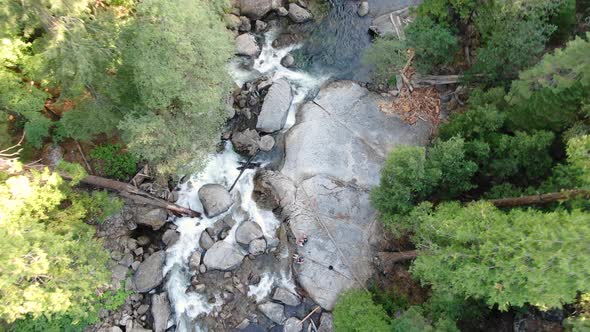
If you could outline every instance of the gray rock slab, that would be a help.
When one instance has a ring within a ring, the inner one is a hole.
[[[154,322],[153,323],[153,328],[154,332],[162,332],[166,331],[168,320],[170,318],[171,312],[169,300],[166,292],[158,294],[152,295],[151,300],[151,311]]]
[[[220,241],[214,244],[209,250],[207,250],[203,258],[203,262],[208,270],[213,270],[230,271],[239,267],[244,257],[244,255],[241,250],[231,243]]]
[[[165,260],[165,251],[158,251],[154,253],[141,263],[135,272],[133,279],[136,291],[142,293],[148,292],[160,285],[163,279],[163,267]]]
[[[283,128],[285,124],[290,106],[293,99],[292,89],[289,83],[286,79],[280,79],[272,84],[265,98],[259,115],[257,121],[256,128],[260,131],[269,133],[277,131]]]
[[[217,184],[206,184],[201,187],[198,192],[198,195],[207,217],[211,218],[221,214],[229,209],[233,203],[233,199],[228,191],[224,186]]]
[[[286,318],[284,312],[284,306],[280,304],[271,302],[267,302],[258,305],[257,308],[261,312],[268,318],[275,323],[280,325],[284,323]]]

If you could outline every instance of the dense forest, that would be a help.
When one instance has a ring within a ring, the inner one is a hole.
[[[590,215],[588,211],[590,156],[589,115],[590,91],[590,35],[581,30],[579,18],[588,15],[588,3],[571,1],[465,1],[429,0],[418,6],[415,20],[407,27],[405,42],[395,38],[381,38],[365,53],[365,61],[376,66],[375,79],[382,82],[394,79],[407,61],[407,48],[414,52],[415,69],[424,74],[446,74],[460,71],[468,92],[463,106],[442,123],[430,147],[400,147],[391,153],[382,170],[381,183],[371,193],[372,203],[379,210],[381,222],[400,239],[406,239],[407,259],[416,258],[408,265],[412,276],[429,290],[424,303],[411,303],[403,289],[374,287],[371,293],[352,291],[343,296],[335,311],[336,331],[439,331],[478,330],[472,323],[500,312],[522,313],[533,310],[566,312],[565,328],[572,331],[588,331],[588,296]]]
[[[396,249],[393,261],[408,270],[421,297],[410,296],[411,290],[381,276],[367,289],[353,289],[342,294],[333,312],[336,332],[425,331],[486,331],[507,315],[560,313],[566,331],[590,331],[590,42],[590,0],[425,0],[414,10],[404,38],[376,37],[363,54],[363,63],[372,68],[371,84],[394,87],[409,69],[421,75],[459,75],[456,92],[450,96],[459,105],[438,125],[428,146],[403,146],[393,149],[382,168],[380,185],[371,190],[371,203]],[[223,0],[0,0],[0,238],[0,331],[79,331],[100,321],[100,310],[121,307],[129,293],[124,286],[117,290],[110,288],[109,253],[95,234],[95,228],[123,207],[123,201],[104,191],[80,188],[79,184],[90,172],[112,180],[128,181],[145,165],[149,165],[161,183],[177,181],[181,176],[201,171],[207,158],[219,142],[221,129],[227,120],[226,103],[234,87],[226,66],[235,53],[233,37],[224,18],[232,6]],[[79,152],[68,160],[51,165],[48,151],[59,145]]]

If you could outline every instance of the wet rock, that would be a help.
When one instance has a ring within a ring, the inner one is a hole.
[[[258,151],[259,147],[260,137],[257,131],[253,129],[247,129],[242,132],[238,132],[232,135],[231,140],[235,149],[240,153],[246,154],[252,156]]]
[[[284,314],[284,309],[283,305],[276,303],[271,302],[267,302],[258,305],[257,307],[259,311],[263,313],[269,319],[277,324],[282,325],[286,318]]]
[[[281,79],[272,84],[268,92],[263,103],[262,108],[257,121],[256,129],[268,133],[280,130],[284,127],[293,97],[291,86],[286,79]]]
[[[260,52],[260,47],[257,42],[255,36],[249,33],[246,33],[239,36],[235,39],[236,51],[238,55],[250,56],[252,57],[257,56]]]
[[[285,17],[289,14],[289,12],[286,8],[281,6],[276,9],[276,12],[278,16]]]
[[[312,14],[307,10],[294,3],[290,3],[289,6],[288,15],[290,19],[296,23],[303,23],[308,21],[312,19]]]
[[[256,256],[264,253],[266,249],[267,244],[265,239],[254,239],[256,240],[252,240],[249,244],[248,249],[249,254]]]
[[[165,209],[156,209],[148,210],[147,212],[143,209],[139,210],[137,214],[137,219],[136,223],[139,225],[150,226],[154,230],[159,230],[167,221],[167,213]]]
[[[207,267],[203,264],[202,263],[199,267],[199,272],[202,273],[206,273],[207,271]]]
[[[276,288],[275,292],[273,295],[272,299],[283,303],[290,306],[297,306],[302,303],[301,302],[301,298],[297,295],[292,293],[288,290],[284,288]]]
[[[207,232],[202,232],[199,241],[199,246],[205,250],[209,250],[214,244],[214,242],[213,240]]]
[[[246,221],[241,223],[236,230],[235,234],[235,238],[238,243],[246,246],[250,244],[251,241],[263,237],[263,233],[261,227],[257,223],[250,221]]]
[[[233,200],[229,192],[222,186],[218,184],[206,184],[199,189],[198,194],[200,200],[203,206],[205,213],[208,218],[212,218],[226,211],[230,208],[233,203]]]
[[[243,259],[244,255],[237,247],[230,243],[222,241],[218,241],[204,254],[203,262],[206,266],[208,270],[213,270],[230,271],[239,267]]]
[[[238,29],[239,31],[244,32],[248,32],[252,29],[250,20],[246,17],[245,16],[241,16],[240,19],[240,25]]]
[[[261,33],[265,31],[267,28],[268,24],[265,22],[260,20],[256,20],[255,25],[255,30],[257,33]]]
[[[332,314],[324,312],[321,316],[319,328],[318,326],[318,332],[332,332],[334,331],[333,327],[333,323]]]
[[[281,65],[285,67],[290,67],[294,66],[295,62],[295,61],[294,57],[290,54],[288,54],[282,58],[281,61]]]
[[[301,332],[302,330],[303,325],[300,319],[299,319],[295,317],[289,317],[291,318],[287,319],[284,325],[283,330],[285,332]]]
[[[152,295],[151,302],[151,313],[154,321],[153,326],[154,332],[164,332],[166,329],[168,320],[171,314],[170,305],[166,291],[162,293]]]
[[[163,265],[165,261],[165,251],[159,251],[154,253],[141,263],[134,275],[133,281],[136,291],[142,293],[148,292],[160,285],[163,279]]]
[[[180,233],[174,230],[170,229],[169,229],[163,234],[162,238],[162,242],[163,241],[165,245],[169,247],[173,245],[178,241],[180,237]]]
[[[197,250],[198,251],[193,252],[189,259],[189,266],[190,270],[194,271],[198,270],[201,262],[201,252]]]
[[[253,20],[257,20],[261,18],[265,15],[272,10],[273,5],[271,0],[240,0],[239,5],[241,14],[244,15]]]
[[[275,140],[272,136],[268,135],[261,137],[259,144],[259,149],[266,152],[271,151],[275,144]]]
[[[357,12],[357,14],[361,17],[363,17],[369,14],[369,5],[368,1],[362,1],[359,5]]]

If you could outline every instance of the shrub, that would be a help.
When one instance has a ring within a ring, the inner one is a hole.
[[[427,165],[430,174],[437,174],[432,177],[437,178],[436,189],[439,196],[448,197],[455,197],[460,194],[476,187],[471,181],[471,179],[478,169],[478,165],[472,161],[466,158],[465,141],[459,137],[454,137],[446,141],[438,140],[428,152]]]
[[[422,17],[420,16],[406,28],[406,42],[407,46],[415,50],[415,56],[414,63],[417,70],[423,73],[430,73],[439,71],[439,67],[441,67],[452,63],[455,54],[459,48],[458,40],[448,28],[436,23],[428,17]]]
[[[333,311],[334,329],[339,332],[390,332],[389,319],[382,307],[374,303],[369,293],[361,290],[349,290],[341,295]]]
[[[391,82],[397,72],[402,69],[406,62],[407,56],[406,52],[407,48],[403,42],[396,38],[391,36],[389,37],[380,37],[376,39],[370,47],[365,50],[362,59],[363,63],[373,67],[372,73],[375,80],[383,82],[387,81]]]
[[[121,180],[127,179],[137,171],[137,161],[135,157],[127,152],[123,152],[120,144],[106,144],[93,149],[90,154],[91,158],[97,162],[99,172],[106,175],[106,176]]]

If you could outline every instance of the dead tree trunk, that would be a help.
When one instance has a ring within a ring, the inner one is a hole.
[[[579,197],[590,197],[590,190],[574,189],[576,190],[569,190],[560,192],[535,195],[519,197],[505,198],[492,200],[488,201],[497,207],[502,208],[523,206],[539,204],[546,204],[563,200],[567,200]]]
[[[419,250],[411,250],[413,251],[395,252],[379,252],[378,257],[383,265],[389,265],[404,261],[411,260],[415,258],[419,255]]]

